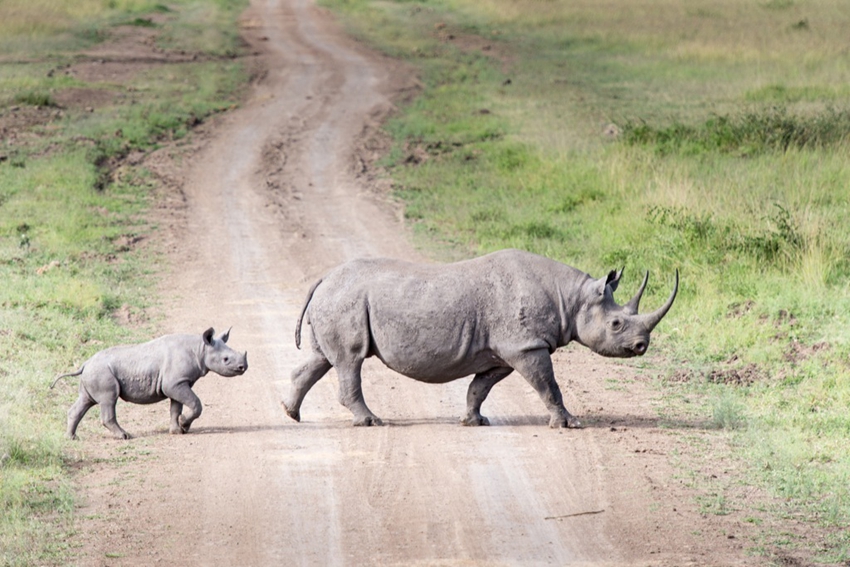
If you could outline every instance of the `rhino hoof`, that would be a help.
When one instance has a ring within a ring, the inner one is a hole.
[[[463,426],[489,426],[490,424],[489,419],[483,416],[480,415],[476,416],[469,416],[460,420]]]
[[[367,416],[360,419],[355,419],[353,423],[354,426],[380,426],[384,424],[381,419],[375,416]]]
[[[285,403],[286,402],[281,401],[280,404],[285,411],[288,416],[297,422],[301,422],[300,414],[300,410],[290,410]]]
[[[576,416],[568,415],[564,417],[553,417],[550,421],[549,428],[572,428],[577,429],[583,427],[581,421],[576,418]]]

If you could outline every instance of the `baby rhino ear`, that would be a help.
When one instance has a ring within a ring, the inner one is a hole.
[[[208,345],[212,345],[214,334],[214,328],[211,327],[206,330],[202,335],[204,343]]]
[[[231,327],[219,337],[220,340],[225,343],[227,342],[229,338],[229,334],[232,327]]]

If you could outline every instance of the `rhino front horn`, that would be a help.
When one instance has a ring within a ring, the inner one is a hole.
[[[675,282],[673,291],[663,306],[651,313],[640,316],[647,330],[652,331],[655,327],[667,313],[671,307],[677,294],[679,281],[679,277],[678,270],[675,271]],[[629,304],[630,305],[634,300],[636,308],[640,299],[637,295]],[[641,291],[643,290],[643,285]]]

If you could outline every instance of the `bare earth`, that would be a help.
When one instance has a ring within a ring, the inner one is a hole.
[[[241,22],[261,72],[245,105],[202,130],[198,147],[153,157],[150,164],[170,183],[155,213],[172,270],[162,276],[162,333],[233,329],[229,344],[248,353],[250,369],[243,377],[229,379],[210,374],[195,386],[205,411],[187,436],[168,435],[168,405],[118,405],[119,420],[135,439],[115,442],[91,415],[81,425],[79,489],[83,495],[74,539],[75,564],[85,566],[140,566],[177,563],[184,566],[471,565],[756,565],[765,559],[747,554],[755,529],[738,516],[701,514],[684,469],[674,464],[703,433],[696,422],[661,428],[654,394],[630,367],[618,366],[577,346],[555,353],[555,366],[568,408],[588,425],[582,430],[550,430],[544,406],[524,379],[514,374],[495,388],[483,407],[493,426],[468,429],[457,424],[464,411],[467,380],[428,386],[396,375],[377,362],[366,363],[363,388],[370,407],[388,424],[383,427],[351,428],[351,414],[336,402],[336,377],[333,371],[306,396],[300,425],[289,419],[279,405],[294,367],[307,356],[294,347],[294,323],[309,285],[329,267],[359,256],[422,257],[408,242],[397,206],[387,199],[368,169],[377,143],[376,125],[416,83],[411,71],[346,39],[331,18],[307,0],[257,0]],[[722,462],[700,472],[707,477],[725,474]]]

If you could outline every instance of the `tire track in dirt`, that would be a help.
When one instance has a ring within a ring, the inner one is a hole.
[[[98,465],[80,480],[89,498],[81,513],[81,565],[150,565],[179,559],[183,565],[550,565],[688,564],[702,553],[690,527],[674,526],[682,511],[650,511],[661,501],[635,469],[640,466],[668,479],[671,473],[664,457],[634,456],[613,438],[602,416],[590,419],[591,427],[580,431],[548,430],[546,409],[531,389],[517,374],[497,385],[485,406],[492,428],[460,428],[468,380],[435,387],[400,377],[371,359],[365,366],[363,388],[371,408],[390,425],[378,428],[351,428],[349,413],[337,403],[335,373],[318,382],[305,400],[300,425],[288,419],[278,404],[302,355],[294,347],[293,330],[307,287],[326,269],[356,256],[418,257],[407,242],[396,210],[363,184],[357,173],[356,156],[365,127],[391,109],[390,94],[407,89],[412,78],[396,65],[345,39],[327,15],[305,0],[256,0],[242,20],[244,32],[268,71],[244,107],[222,119],[205,145],[187,161],[184,188],[186,206],[173,230],[172,272],[163,278],[163,332],[194,332],[233,325],[231,345],[248,353],[250,369],[243,378],[205,377],[195,388],[206,409],[188,436],[168,436],[165,406],[119,408],[136,440],[119,447],[90,426],[84,441],[109,458],[130,453],[130,465]],[[568,408],[581,417],[602,405],[617,415],[633,415],[638,399],[606,391],[605,378],[629,372],[572,349],[554,358]],[[657,426],[647,428],[641,442],[670,442]],[[735,550],[721,563],[736,564]]]

